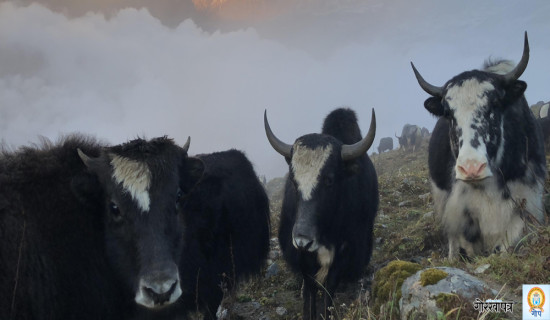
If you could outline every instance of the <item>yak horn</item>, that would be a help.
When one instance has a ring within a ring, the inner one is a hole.
[[[502,76],[504,77],[506,81],[514,81],[518,79],[522,75],[526,68],[529,60],[529,46],[527,33],[525,30],[524,43],[524,47],[522,57],[520,61],[513,70]]]
[[[270,127],[267,118],[267,112],[265,109],[264,114],[264,126],[267,138],[274,150],[286,158],[290,158],[292,146],[283,142],[275,136]]]
[[[187,153],[190,145],[190,136],[188,136],[188,138],[186,142],[183,147],[182,147],[185,152]]]
[[[423,78],[415,67],[413,63],[411,61],[411,65],[415,74],[415,76],[419,84],[424,91],[433,96],[442,96],[443,94],[443,89],[442,87],[438,87],[431,84],[424,80],[424,78]]]

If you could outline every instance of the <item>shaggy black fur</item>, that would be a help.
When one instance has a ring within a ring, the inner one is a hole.
[[[0,159],[0,319],[121,319],[125,310],[133,302],[131,298],[122,294],[120,283],[113,276],[113,272],[106,259],[102,209],[97,205],[83,205],[71,190],[71,184],[74,179],[85,173],[86,168],[77,154],[76,147],[91,155],[99,155],[100,145],[92,139],[80,136],[70,136],[55,144],[45,141],[40,145],[22,148],[14,152],[3,151]]]
[[[40,146],[23,148],[16,152],[4,152],[0,158],[0,296],[0,319],[178,319],[195,310],[202,311],[206,318],[215,318],[215,312],[223,294],[221,283],[229,290],[240,280],[261,271],[269,246],[269,210],[267,197],[250,163],[242,153],[234,150],[191,158],[169,138],[137,139],[118,146],[108,147],[82,136],[71,136],[54,145],[47,142]],[[162,263],[165,259],[178,264],[182,294],[178,301],[155,312],[137,305],[133,300],[145,265]],[[111,157],[112,153],[147,164],[152,176],[149,192],[152,203],[148,212],[141,212],[129,195],[112,178]],[[86,167],[76,151],[80,149],[92,159]],[[118,210],[113,211],[112,202],[118,204]]]
[[[216,319],[216,312],[224,293],[223,289],[231,290],[236,283],[260,272],[265,263],[269,247],[269,237],[270,223],[268,198],[254,171],[251,164],[242,152],[235,150],[197,156],[204,164],[204,173],[199,183],[195,186],[188,185],[183,188],[184,194],[181,201],[181,207],[187,231],[184,237],[184,248],[180,263],[180,277],[184,293],[176,308],[186,312],[200,310],[207,319]],[[141,314],[144,318],[159,319],[172,319],[179,313],[168,310],[159,312],[145,312]],[[183,180],[191,180],[190,177]]]

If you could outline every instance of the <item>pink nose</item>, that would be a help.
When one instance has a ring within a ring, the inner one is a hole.
[[[481,177],[487,165],[487,163],[486,162],[482,163],[479,162],[474,160],[466,160],[463,165],[457,165],[457,167],[461,175],[462,175],[467,178],[465,179],[473,180],[477,179]]]

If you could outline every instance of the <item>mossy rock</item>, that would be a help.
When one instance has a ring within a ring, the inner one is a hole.
[[[391,262],[386,266],[377,271],[374,278],[373,296],[374,298],[374,309],[377,314],[381,306],[392,300],[397,303],[401,297],[401,287],[405,279],[413,275],[423,268],[420,264],[404,261],[395,260]]]
[[[420,276],[420,281],[422,286],[433,285],[437,283],[441,280],[446,278],[448,275],[448,273],[440,269],[431,268],[424,271]]]

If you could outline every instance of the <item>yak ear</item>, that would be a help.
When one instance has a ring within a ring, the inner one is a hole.
[[[205,170],[205,166],[203,161],[196,157],[189,157],[185,159],[185,163],[183,175],[184,175],[183,180],[184,180],[182,185],[186,188],[190,189],[198,183],[202,178]]]
[[[444,115],[444,107],[442,103],[441,102],[441,97],[431,97],[427,99],[426,100],[424,104],[425,108],[432,114],[435,116],[439,117]]]
[[[101,203],[100,199],[101,199],[103,192],[101,185],[96,175],[89,172],[81,172],[72,178],[70,188],[71,186],[71,190],[78,200],[84,203],[91,204],[96,204]]]
[[[526,82],[519,80],[514,80],[516,81],[512,81],[506,88],[505,91],[505,95],[504,99],[511,102],[515,101],[521,97],[524,93],[527,87],[527,86]]]

